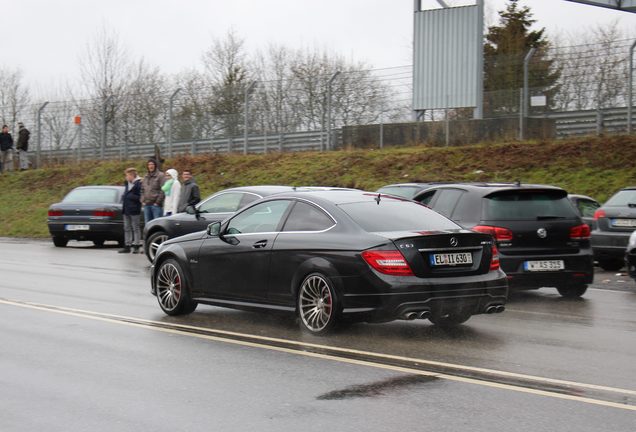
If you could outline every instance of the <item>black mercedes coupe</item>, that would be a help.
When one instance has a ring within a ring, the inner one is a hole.
[[[193,313],[199,303],[239,309],[280,311],[298,314],[302,327],[314,334],[326,333],[342,320],[384,322],[396,319],[425,319],[442,326],[461,324],[476,314],[503,312],[507,296],[507,278],[499,266],[497,250],[490,235],[465,230],[445,217],[420,204],[401,198],[369,192],[340,190],[298,191],[273,195],[255,202],[223,222],[213,222],[206,230],[165,241],[159,249],[151,272],[152,291],[163,311],[169,315]]]

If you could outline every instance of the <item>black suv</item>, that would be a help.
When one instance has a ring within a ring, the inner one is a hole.
[[[584,294],[588,284],[593,281],[593,256],[590,244],[590,227],[584,223],[563,189],[551,186],[535,185],[478,183],[436,185],[419,191],[412,199],[422,203],[453,220],[465,228],[491,234],[497,242],[502,269],[506,272],[511,289],[537,289],[543,287],[556,287],[561,295],[568,297],[578,297]]]
[[[619,191],[614,195],[600,208],[595,213],[596,227],[592,234],[592,244],[595,258],[603,270],[614,271],[620,270],[624,264],[624,257],[630,235],[636,228],[636,187],[629,187]]]

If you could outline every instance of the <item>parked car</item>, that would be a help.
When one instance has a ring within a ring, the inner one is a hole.
[[[414,199],[418,194],[432,186],[440,184],[445,184],[447,183],[433,182],[428,182],[426,183],[411,183],[393,184],[384,186],[377,190],[378,194],[379,193],[396,196],[408,199]]]
[[[91,241],[98,247],[102,247],[107,240],[114,240],[123,245],[124,237],[121,198],[124,192],[124,186],[82,186],[74,189],[67,194],[61,202],[53,204],[49,207],[47,224],[55,247],[65,247],[69,240],[86,240]]]
[[[629,276],[636,280],[636,230],[630,236],[627,248],[625,257],[625,261],[627,266]]]
[[[624,266],[624,255],[630,235],[636,228],[636,187],[630,187],[621,190],[616,193],[602,206],[595,213],[594,218],[597,223],[596,229],[592,232],[592,244],[595,258],[598,262],[600,267],[608,271],[618,271]]]
[[[584,222],[589,225],[592,230],[596,228],[596,221],[594,218],[594,214],[597,209],[601,207],[601,204],[592,198],[588,196],[575,194],[569,194],[568,198],[576,208],[583,221]]]
[[[590,227],[586,225],[568,200],[566,191],[557,187],[540,185],[480,183],[460,183],[433,186],[419,192],[413,198],[468,229],[491,234],[495,239],[499,249],[501,265],[508,277],[510,287],[516,289],[537,289],[543,287],[555,287],[563,297],[577,297],[584,294],[588,284],[593,281],[593,261],[590,243]]]
[[[169,240],[161,245],[151,270],[152,290],[164,312],[169,315],[188,314],[200,303],[242,309],[280,311],[297,314],[303,327],[315,335],[326,332],[342,319],[379,322],[397,319],[427,319],[440,326],[464,323],[471,315],[503,311],[507,296],[506,275],[500,270],[497,250],[490,235],[469,231],[424,206],[405,199],[358,191],[328,190],[283,193],[257,201],[222,223],[214,222],[204,231]]]

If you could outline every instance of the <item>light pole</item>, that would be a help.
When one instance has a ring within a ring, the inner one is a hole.
[[[529,108],[529,64],[532,58],[536,51],[536,48],[532,47],[525,56],[523,66],[523,97],[521,118],[522,120],[522,125],[520,129],[520,138],[521,140],[525,139],[525,132],[527,123],[527,119]]]
[[[42,104],[38,110],[37,115],[37,130],[38,138],[36,156],[36,163],[38,169],[41,165],[41,152],[42,144],[41,146],[42,141],[41,130],[41,120],[42,114],[44,110],[49,103],[48,101]]]
[[[172,144],[173,136],[172,132],[173,124],[173,113],[174,101],[176,97],[182,89],[181,88],[177,88],[170,97],[169,101],[168,124],[167,138],[168,144],[168,151],[169,157],[173,157],[173,151]]]
[[[327,150],[331,150],[332,144],[332,135],[331,137],[332,131],[332,85],[336,78],[340,75],[340,71],[336,71],[331,77],[328,82],[327,93]]]
[[[244,139],[243,154],[248,154],[248,139],[249,117],[249,97],[257,85],[257,81],[252,81],[246,89],[244,97]]]

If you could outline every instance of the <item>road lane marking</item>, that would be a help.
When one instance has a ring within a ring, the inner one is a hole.
[[[168,323],[124,316],[36,303],[0,299],[0,304],[55,313],[98,321],[123,325],[207,340],[298,355],[399,372],[431,377],[530,394],[632,411],[636,411],[636,405],[553,391],[527,386],[499,382],[471,377],[438,372],[380,362],[382,360],[405,360],[418,365],[441,365],[460,370],[484,372],[503,377],[523,378],[527,381],[534,381],[539,383],[564,385],[574,391],[585,389],[596,390],[626,395],[636,395],[636,391],[618,388],[546,378],[508,372],[412,358],[402,357],[294,341],[179,324]],[[347,357],[319,352],[303,350],[300,348],[315,348],[329,352],[354,354],[378,360],[376,361]],[[289,348],[284,346],[272,345],[272,343],[281,343],[299,348]],[[270,344],[239,339],[236,337],[262,341]],[[205,333],[215,333],[223,335],[219,336]]]

